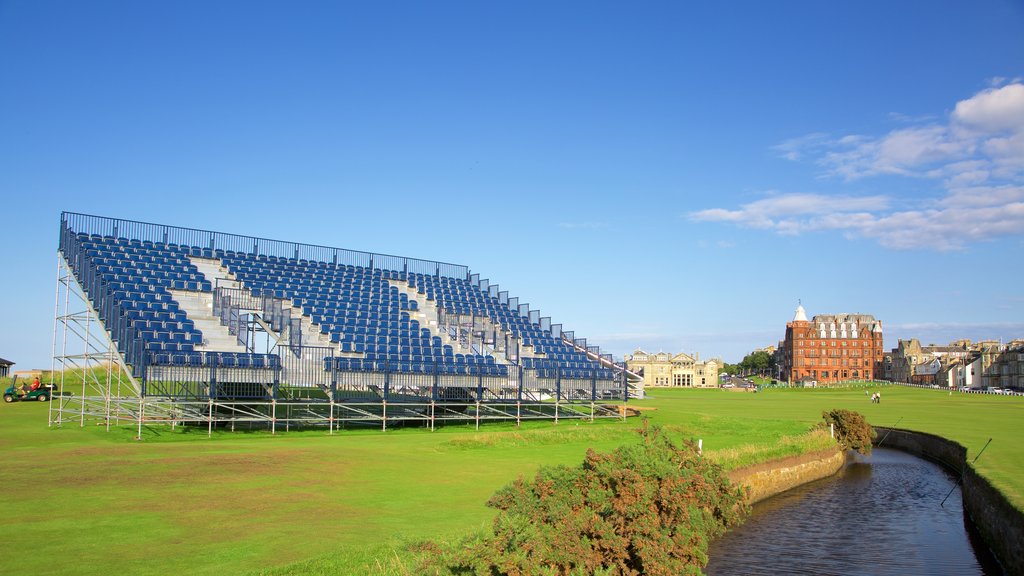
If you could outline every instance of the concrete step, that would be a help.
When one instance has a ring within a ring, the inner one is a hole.
[[[237,342],[237,338],[229,332],[227,327],[221,324],[219,319],[213,315],[212,309],[213,297],[212,293],[176,290],[168,290],[179,306],[194,323],[196,328],[203,333],[203,345],[197,346],[197,350],[240,352],[246,352],[245,348]]]

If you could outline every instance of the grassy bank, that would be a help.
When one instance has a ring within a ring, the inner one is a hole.
[[[541,464],[578,464],[588,446],[603,450],[634,440],[637,422],[533,423],[520,429],[507,425],[487,425],[478,432],[469,427],[448,427],[432,433],[421,429],[348,431],[331,437],[319,432],[292,433],[271,437],[261,433],[215,435],[176,433],[156,427],[143,443],[131,441],[132,430],[104,432],[101,427],[47,429],[45,403],[0,405],[0,482],[13,489],[2,491],[0,529],[32,546],[10,548],[0,559],[0,573],[77,574],[134,573],[403,574],[411,567],[405,544],[429,538],[453,539],[489,521],[493,513],[483,505],[492,493],[520,474],[530,474]],[[998,396],[952,395],[932,390],[884,388],[882,404],[871,404],[861,390],[773,390],[756,394],[724,391],[652,391],[650,418],[680,437],[703,439],[706,454],[730,468],[821,448],[823,439],[805,434],[824,409],[848,408],[860,411],[874,424],[899,426],[936,433],[964,443],[972,457],[988,437],[996,437],[977,467],[1024,508],[1024,444],[1015,441],[1023,433],[1024,399]]]

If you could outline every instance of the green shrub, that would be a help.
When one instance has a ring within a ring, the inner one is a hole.
[[[693,441],[676,445],[657,428],[643,426],[641,443],[617,448],[609,454],[589,450],[581,467],[554,466],[541,468],[532,481],[518,479],[495,494],[487,504],[499,510],[490,531],[478,535],[440,553],[438,568],[456,574],[500,575],[568,575],[599,574],[611,576],[700,574],[708,559],[707,550],[710,540],[739,522],[749,513],[742,489],[730,485],[720,467],[701,457]]]
[[[871,454],[873,430],[860,413],[844,409],[836,409],[822,412],[826,430],[830,424],[834,426],[836,440],[844,450],[855,450],[864,455]]]

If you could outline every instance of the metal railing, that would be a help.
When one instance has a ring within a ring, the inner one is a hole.
[[[428,260],[277,240],[219,232],[69,212],[61,212],[61,228],[77,233],[138,240],[144,243],[159,243],[176,246],[196,247],[214,252],[221,251],[350,265],[396,271],[462,278],[469,277],[469,267],[462,265]]]

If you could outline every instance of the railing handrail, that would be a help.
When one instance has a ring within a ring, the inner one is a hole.
[[[296,253],[300,249],[307,249],[311,251],[332,251],[336,254],[340,252],[357,255],[366,256],[371,263],[377,262],[381,259],[432,265],[440,275],[459,278],[468,278],[471,270],[465,265],[441,261],[328,246],[239,234],[119,218],[74,212],[65,211],[61,213],[61,221],[67,223],[70,230],[75,233],[104,234],[101,230],[87,230],[77,229],[71,224],[87,224],[82,219],[93,219],[100,223],[125,224],[151,228],[154,233],[173,231],[184,233],[211,235],[212,239],[220,238],[249,241],[253,244],[254,252],[242,252],[268,256],[281,257],[283,254],[272,254],[267,250],[261,248],[261,244],[266,243],[291,247]],[[148,238],[121,236],[132,239],[160,242],[164,241]],[[441,268],[450,269],[456,273],[440,274]],[[206,248],[198,244],[191,244],[197,247]]]

